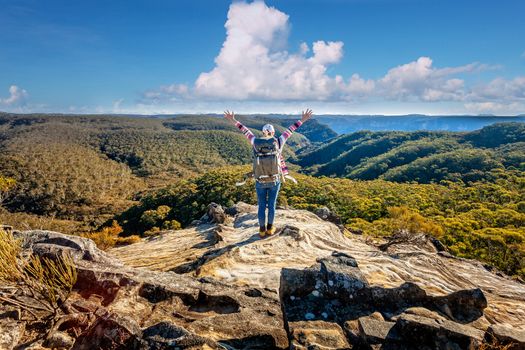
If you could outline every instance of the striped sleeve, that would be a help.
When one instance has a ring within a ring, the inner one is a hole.
[[[283,154],[279,154],[279,159],[280,163],[281,171],[283,175],[284,176],[289,174],[289,171],[283,156],[281,155]]]
[[[302,125],[302,121],[301,120],[297,120],[294,124],[291,125],[280,135],[279,140],[279,145],[281,149],[284,145],[289,137]]]
[[[241,123],[238,120],[235,125],[245,136],[252,145],[253,145],[255,137],[255,135],[246,127]]]

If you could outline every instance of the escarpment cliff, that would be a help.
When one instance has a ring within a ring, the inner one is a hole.
[[[66,316],[52,331],[37,330],[35,322],[14,313],[12,305],[2,304],[3,311],[0,327],[5,335],[0,340],[5,348],[13,348],[22,344],[36,348],[109,349],[402,349],[468,349],[509,344],[509,349],[525,348],[525,285],[489,271],[478,262],[454,258],[440,249],[439,244],[423,234],[394,241],[379,247],[362,236],[343,233],[337,225],[304,210],[277,210],[276,222],[278,230],[275,235],[261,239],[258,235],[256,207],[240,203],[224,211],[219,205],[211,206],[207,215],[187,229],[165,232],[132,245],[115,248],[106,253],[98,250],[90,240],[46,231],[27,231],[14,233],[23,241],[23,250],[51,258],[64,250],[70,253],[77,267],[78,279],[71,296],[64,307]]]

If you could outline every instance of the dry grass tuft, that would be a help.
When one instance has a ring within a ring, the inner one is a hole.
[[[27,257],[22,257],[21,243],[10,233],[0,229],[0,285],[4,288],[11,288],[17,292],[5,295],[1,293],[0,300],[23,308],[36,317],[32,309],[43,311],[55,315],[68,298],[77,279],[77,272],[72,259],[67,253],[53,259],[31,255]]]
[[[77,272],[72,259],[69,255],[65,254],[60,258],[55,261],[48,258],[43,258],[36,256],[32,256],[29,262],[25,267],[26,274],[29,278],[28,281],[37,292],[42,295],[54,310],[58,309],[61,303],[67,299],[77,279]]]
[[[13,235],[1,229],[0,230],[0,281],[6,283],[11,283],[17,281],[20,277],[20,271],[18,267],[18,258],[21,251],[21,247],[19,242],[13,237]]]

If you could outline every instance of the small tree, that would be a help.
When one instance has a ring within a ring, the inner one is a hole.
[[[10,190],[14,187],[16,183],[14,179],[9,178],[5,178],[0,176],[0,207],[7,196]]]
[[[438,224],[437,224],[418,213],[405,206],[398,207],[392,207],[388,209],[390,218],[390,223],[393,233],[404,231],[410,234],[423,233],[429,234],[435,237],[440,238],[443,234],[443,228]]]
[[[111,226],[105,227],[100,230],[100,231],[88,233],[81,235],[94,241],[98,248],[104,250],[111,248],[120,243],[124,244],[127,243],[134,243],[138,241],[138,237],[134,236],[126,237],[119,237],[119,235],[123,230],[116,220],[113,220]]]

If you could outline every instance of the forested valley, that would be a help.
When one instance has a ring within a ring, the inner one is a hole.
[[[252,181],[243,186],[235,186],[250,169],[251,149],[243,135],[224,119],[214,116],[180,116],[167,118],[122,116],[17,115],[0,113],[0,223],[20,228],[48,229],[91,237],[102,248],[131,243],[142,237],[155,235],[164,230],[178,230],[203,215],[210,201],[229,206],[239,201],[257,204]],[[314,210],[325,206],[339,216],[347,231],[379,238],[401,232],[429,234],[440,240],[452,254],[467,258],[474,258],[518,278],[525,278],[525,123],[498,123],[470,132],[415,131],[411,132],[361,131],[340,136],[313,118],[289,139],[284,155],[298,184],[286,181],[278,201],[280,205],[300,209]],[[295,119],[241,116],[240,120],[257,134],[263,124],[271,121],[280,133]]]

